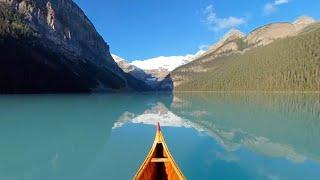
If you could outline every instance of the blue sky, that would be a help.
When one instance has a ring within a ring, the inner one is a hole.
[[[320,18],[320,0],[214,0],[112,0],[74,0],[84,11],[95,26],[97,30],[111,47],[111,53],[118,55],[130,61],[140,59],[148,59],[153,57],[192,54],[197,52],[202,46],[213,44],[231,28],[235,27],[244,32],[247,33],[259,26],[273,22],[281,22],[292,21],[302,15],[308,15],[318,19]]]

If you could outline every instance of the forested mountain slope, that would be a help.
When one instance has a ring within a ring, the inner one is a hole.
[[[200,58],[184,66],[178,68],[170,74],[167,78],[173,81],[175,91],[320,91],[320,23],[315,23],[300,31],[296,36],[276,40],[269,45],[252,48],[248,50],[214,58]]]

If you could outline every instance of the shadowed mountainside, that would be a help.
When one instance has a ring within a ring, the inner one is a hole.
[[[141,81],[122,71],[113,60],[109,51],[109,47],[97,32],[92,24],[79,7],[72,0],[57,0],[51,1],[35,0],[29,1],[25,0],[21,1],[16,1],[0,0],[0,53],[2,54],[0,70],[0,93],[26,93],[89,92],[119,90],[133,90],[142,91],[150,89],[148,85]]]

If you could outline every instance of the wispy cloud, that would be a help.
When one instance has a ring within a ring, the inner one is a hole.
[[[199,51],[207,51],[209,47],[209,45],[205,44],[201,44],[203,45],[198,46]]]
[[[274,4],[272,3],[269,3],[265,4],[265,5],[263,9],[265,15],[268,15],[274,13],[276,10],[276,8]]]
[[[271,14],[277,11],[277,6],[289,3],[289,0],[275,0],[274,2],[270,2],[264,5],[263,10],[264,14],[267,15]]]
[[[277,0],[273,3],[276,5],[286,4],[289,3],[289,0]]]
[[[239,17],[235,17],[231,16],[227,17],[218,17],[214,9],[213,5],[209,5],[204,9],[203,13],[205,16],[205,21],[208,26],[209,26],[210,30],[218,31],[220,30],[233,28],[246,23],[246,22],[245,18]]]

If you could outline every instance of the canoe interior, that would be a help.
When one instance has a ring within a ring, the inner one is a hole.
[[[168,155],[166,151],[165,152],[162,143],[157,143],[155,150],[152,155],[151,157],[151,161],[147,164],[139,179],[143,180],[160,179],[158,180],[167,179],[178,180],[180,179],[173,166],[171,161],[169,160],[168,159]],[[154,161],[156,162],[152,162],[152,160]],[[160,159],[159,160],[159,161],[156,160]]]

